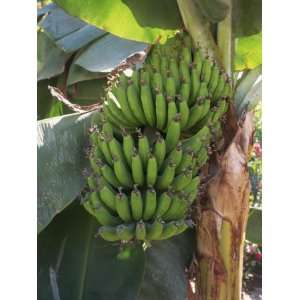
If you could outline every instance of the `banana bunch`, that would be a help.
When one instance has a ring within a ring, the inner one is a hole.
[[[103,239],[110,241],[122,241],[139,240],[146,241],[166,239],[181,233],[191,225],[189,218],[191,206],[197,197],[200,180],[199,171],[208,160],[211,140],[222,138],[221,120],[228,108],[228,102],[231,92],[229,81],[215,64],[205,57],[200,48],[194,48],[190,35],[181,34],[162,45],[154,46],[142,69],[134,70],[130,79],[122,73],[117,81],[111,85],[104,102],[103,107],[101,124],[91,132],[89,156],[91,170],[86,174],[89,192],[83,204],[86,210],[97,219],[101,226],[98,233]]]

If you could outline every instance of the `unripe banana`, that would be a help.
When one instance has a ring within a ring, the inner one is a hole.
[[[157,181],[156,188],[159,189],[163,190],[168,188],[172,182],[174,178],[175,174],[176,165],[172,162],[170,162],[163,171],[161,175],[158,177]]]
[[[114,158],[116,158],[120,159],[123,163],[123,164],[127,164],[127,163],[123,150],[121,143],[116,139],[113,137],[109,138],[111,139],[107,139],[108,144],[110,152],[112,157],[113,163],[114,165]]]
[[[110,104],[104,103],[103,106],[103,112],[106,116],[109,121],[113,124],[118,127],[123,127],[130,128],[135,127],[135,125],[127,122],[125,119],[126,118],[122,119],[123,118],[122,111],[114,104]]]
[[[189,103],[191,88],[189,83],[188,83],[184,80],[183,79],[180,89],[180,97],[182,101],[187,101],[185,102]]]
[[[102,130],[104,136],[109,137],[113,137],[114,135],[114,131],[112,125],[108,122],[107,121],[103,123]]]
[[[168,101],[167,110],[168,110],[167,115],[167,124],[166,128],[168,128],[175,117],[177,113],[177,107],[175,101],[176,100],[172,97],[167,97],[167,103]]]
[[[94,209],[89,201],[84,201],[82,204],[85,209],[87,210],[87,212],[93,216],[95,216],[95,212]]]
[[[189,118],[186,126],[185,129],[186,130],[192,127],[200,121],[207,112],[210,106],[210,100],[208,99],[198,98],[198,99],[195,105],[191,108]]]
[[[188,101],[182,100],[180,96],[177,97],[179,101],[178,109],[181,117],[180,118],[180,124],[181,130],[184,130],[188,122],[189,118],[190,111],[189,106],[187,102]]]
[[[126,88],[121,86],[116,86],[112,88],[112,93],[115,97],[120,105],[121,109],[126,120],[131,123],[137,126],[141,123],[134,117],[134,116],[129,106],[129,104],[127,98]]]
[[[177,228],[174,221],[171,222],[167,223],[164,224],[164,226],[163,231],[161,235],[158,239],[161,240],[167,239],[175,235],[176,235],[177,231]]]
[[[98,235],[100,235],[103,239],[107,241],[114,242],[119,240],[119,236],[118,238],[116,231],[116,227],[114,226],[101,226],[98,231]]]
[[[166,79],[169,66],[168,65],[168,61],[167,57],[163,56],[161,56],[161,62],[160,71],[162,75],[163,79]]]
[[[206,81],[204,82],[209,83],[211,77],[212,69],[212,64],[209,59],[209,57],[206,57],[206,59],[204,61],[201,74],[201,80]]]
[[[154,127],[155,125],[155,112],[154,103],[152,97],[150,86],[143,81],[141,81],[141,98],[142,106],[144,113],[146,119],[149,126]]]
[[[214,113],[212,117],[212,123],[216,123],[222,116],[225,112],[226,106],[226,100],[222,100],[220,101],[219,101],[217,110]]]
[[[140,191],[138,190],[136,185],[135,184],[134,188],[131,193],[130,204],[131,208],[132,216],[135,221],[138,221],[142,219],[143,213],[143,199]]]
[[[180,220],[175,222],[175,226],[177,227],[176,235],[180,234],[186,230],[189,226],[188,227],[187,221],[183,220]]]
[[[180,59],[179,66],[179,71],[181,79],[182,80],[188,84],[190,85],[191,83],[190,73],[189,68],[189,64],[185,61],[182,59],[181,61]]]
[[[98,222],[102,225],[109,225],[107,226],[117,225],[121,223],[122,222],[119,218],[114,216],[102,205],[101,205],[95,209],[94,215]]]
[[[148,139],[147,136],[142,134],[140,130],[138,133],[138,152],[140,156],[143,163],[143,165],[145,168],[146,170],[149,154],[150,156],[150,144]]]
[[[185,187],[184,192],[188,194],[195,191],[196,190],[197,192],[201,181],[200,178],[200,176],[197,176],[193,178],[187,187]]]
[[[198,77],[200,80],[201,70],[202,72],[203,61],[203,57],[200,49],[199,48],[195,50],[194,54],[194,58],[193,62],[196,66],[196,68],[198,73]]]
[[[148,85],[150,85],[151,77],[150,78],[149,68],[148,70],[146,69],[147,65],[145,65],[145,66],[142,70],[141,68],[140,75],[140,81],[144,82]]]
[[[162,166],[163,170],[167,165],[167,164],[171,162],[174,163],[175,167],[177,167],[181,162],[183,154],[182,147],[182,145],[180,141],[176,146],[171,152],[165,160]]]
[[[156,95],[155,100],[156,118],[157,125],[156,123],[156,125],[159,130],[163,130],[165,127],[167,119],[167,105],[166,100],[164,96],[161,92],[157,92]]]
[[[176,82],[174,78],[170,75],[170,72],[167,73],[166,86],[166,91],[167,97],[175,98],[176,92]]]
[[[160,71],[160,56],[159,54],[152,51],[150,59],[152,66],[158,71]]]
[[[190,100],[189,103],[190,106],[194,104],[196,100],[198,92],[200,87],[200,83],[198,71],[194,65],[191,70],[191,74],[192,88],[192,94],[189,100]]]
[[[120,86],[126,89],[127,85],[127,81],[128,79],[126,75],[125,75],[123,71],[121,74],[120,72],[118,79],[119,83],[119,87]]]
[[[155,72],[152,77],[152,81],[151,83],[153,94],[154,94],[156,90],[160,91],[162,93],[164,88],[162,75],[161,74],[160,72]]]
[[[172,201],[170,206],[168,210],[163,216],[163,220],[168,221],[172,220],[176,220],[180,219],[185,212],[188,205],[186,201],[178,195],[176,194]]]
[[[159,218],[163,216],[168,210],[171,204],[173,195],[170,191],[169,191],[161,194],[158,199],[157,208],[155,214],[155,218]]]
[[[140,83],[139,76],[139,71],[135,70],[133,70],[131,78],[131,80],[136,89],[138,94],[139,94],[140,88],[139,81]]]
[[[187,169],[186,171],[180,174],[175,177],[173,183],[172,182],[172,187],[173,187],[175,191],[180,191],[187,187],[190,182],[191,182],[192,178],[192,169]]]
[[[164,161],[166,154],[166,147],[165,140],[161,137],[160,133],[157,133],[157,139],[154,145],[154,149],[153,152],[157,162],[158,168],[159,170],[162,165]]]
[[[99,133],[98,131],[94,131],[89,134],[90,144],[93,145],[97,146],[98,145]]]
[[[114,187],[117,188],[120,186],[121,186],[121,184],[117,178],[112,168],[110,167],[106,164],[100,161],[99,160],[100,170],[101,168],[101,173],[105,180]]]
[[[209,92],[208,87],[206,82],[201,82],[197,93],[197,97],[208,98],[209,96]]]
[[[182,155],[182,159],[180,163],[177,167],[176,170],[176,174],[180,174],[180,173],[184,172],[184,170],[192,166],[194,157],[195,157],[195,153],[191,150],[187,149]]]
[[[116,211],[116,206],[115,202],[116,192],[113,191],[106,186],[104,186],[99,190],[100,197],[103,203],[113,211]]]
[[[98,188],[98,183],[95,176],[93,175],[89,175],[87,178],[87,180],[88,186],[90,190],[94,190]]]
[[[104,137],[101,137],[99,140],[99,146],[103,155],[105,158],[105,162],[111,166],[113,165],[112,156],[112,154],[111,154],[107,140],[104,139]]]
[[[206,126],[205,126],[199,130],[196,134],[189,138],[183,141],[183,148],[184,150],[188,150],[188,149],[196,153],[200,150],[204,143],[208,138],[210,133],[209,128]]]
[[[167,128],[166,137],[166,152],[169,153],[175,148],[178,143],[180,136],[180,114],[177,114],[174,118],[170,123],[169,127]]]
[[[92,155],[90,155],[89,160],[91,167],[93,171],[96,175],[101,175],[101,169],[98,164],[97,161],[98,163],[99,159],[97,159]]]
[[[121,184],[121,186],[128,188],[132,188],[133,186],[133,182],[131,174],[131,172],[129,172],[126,166],[122,160],[117,157],[114,157],[114,162],[113,166],[116,177]]]
[[[134,140],[131,134],[128,134],[124,129],[123,134],[123,152],[126,159],[126,161],[128,165],[131,169],[132,161],[132,157],[134,152],[135,144]]]
[[[136,224],[136,228],[135,235],[137,240],[145,240],[146,238],[146,228],[145,224],[142,220],[140,221]]]
[[[151,187],[147,189],[145,197],[145,202],[143,216],[143,220],[147,220],[145,221],[152,219],[156,210],[157,203],[156,194],[156,190]]]
[[[220,78],[220,73],[219,69],[216,64],[214,64],[212,70],[212,72],[211,77],[209,82],[208,87],[210,91],[210,94],[213,95],[215,90],[216,90],[218,84],[219,76]]]
[[[147,185],[150,186],[154,186],[156,182],[157,178],[158,167],[156,159],[154,155],[150,154],[148,161],[147,168]]]
[[[188,65],[192,63],[191,49],[188,47],[184,47],[182,48],[182,52],[181,54],[182,58]]]
[[[124,241],[128,241],[132,240],[135,236],[135,228],[133,224],[129,224],[125,225],[126,224],[121,224],[116,227],[116,233],[119,239]]]
[[[140,124],[146,124],[146,118],[143,111],[141,102],[139,98],[139,94],[138,90],[135,85],[132,81],[129,81],[127,91],[128,103],[131,110],[136,119],[138,120]]]
[[[126,223],[128,223],[132,221],[129,202],[127,195],[120,190],[115,199],[116,206],[116,210],[121,219]]]
[[[154,222],[150,224],[146,224],[146,239],[150,241],[150,240],[154,240],[159,238],[161,235],[163,231],[163,223],[159,220],[155,220]]]
[[[171,58],[169,64],[169,68],[171,76],[173,77],[175,82],[176,87],[176,91],[179,88],[180,84],[180,77],[179,70],[177,62],[174,58]]]
[[[145,181],[143,167],[142,159],[141,158],[137,151],[135,150],[133,154],[132,161],[132,167],[131,165],[133,181],[134,183],[140,185],[138,186],[143,186]]]
[[[216,88],[213,94],[213,98],[214,102],[222,95],[222,92],[225,86],[226,81],[225,80],[224,75],[220,75],[222,76],[219,76],[218,83]]]

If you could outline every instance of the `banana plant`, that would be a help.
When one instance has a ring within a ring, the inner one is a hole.
[[[57,0],[39,10],[38,17],[38,133],[38,266],[38,299],[200,299],[215,300],[220,299],[241,300],[242,251],[248,213],[249,180],[248,173],[242,166],[247,163],[253,129],[251,118],[251,110],[261,98],[261,29],[260,25],[261,1],[248,2],[244,0],[233,1],[179,0],[157,0],[146,3],[131,1],[90,1],[90,6],[79,0]],[[152,43],[163,43],[183,28],[189,32],[195,42],[207,49],[207,52],[230,77],[234,93],[224,130],[223,144],[212,157],[206,171],[206,180],[194,209],[195,228],[166,241],[155,241],[146,252],[142,248],[106,242],[96,236],[97,225],[93,218],[85,212],[80,203],[84,196],[86,187],[82,172],[88,161],[84,151],[88,138],[88,130],[97,121],[98,115],[95,110],[105,92],[106,78],[117,69],[143,63]]]

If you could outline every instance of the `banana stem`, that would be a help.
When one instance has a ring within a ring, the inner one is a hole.
[[[232,77],[233,68],[234,46],[234,42],[232,26],[232,15],[233,7],[232,0],[223,0],[224,3],[227,4],[228,8],[228,13],[225,19],[218,24],[217,36],[217,40],[221,57],[225,70],[230,77]]]
[[[177,0],[177,4],[181,14],[185,27],[192,37],[196,45],[201,47],[205,49],[210,57],[217,61],[220,67],[222,65],[219,52],[210,30],[210,25],[208,21],[204,19],[204,17],[200,14],[199,9],[196,4],[194,0]]]

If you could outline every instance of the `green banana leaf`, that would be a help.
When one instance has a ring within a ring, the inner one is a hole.
[[[234,96],[234,104],[237,111],[241,111],[246,107],[242,103],[247,104],[247,103],[252,101],[249,96],[247,102],[245,102],[245,98],[254,86],[257,81],[258,81],[262,71],[262,66],[260,65],[246,73],[246,76],[241,79],[236,88],[236,90]]]
[[[236,0],[232,1],[233,5],[233,29],[234,37],[239,37],[248,36],[256,34],[260,32],[262,27],[262,0]]]
[[[37,51],[37,80],[48,79],[55,76],[60,74],[64,71],[66,62],[70,56],[56,46],[54,42],[49,38],[45,32],[39,29],[37,33],[37,42],[38,46]]]
[[[217,0],[195,0],[196,5],[199,9],[199,13],[200,13],[209,21],[214,23],[222,21],[226,16],[228,12],[228,6],[224,2]]]
[[[189,266],[192,259],[192,256],[195,250],[195,233],[193,230],[189,230],[184,233],[171,239],[153,242],[152,247],[146,251],[146,256],[145,275],[138,299],[139,300],[150,300],[154,299],[173,300],[178,300],[187,299],[187,286],[188,284],[185,269]]]
[[[75,201],[72,205],[56,216],[49,226],[38,236],[38,300],[58,299],[71,300],[77,299],[94,300],[145,300],[160,299],[169,300],[186,299],[186,293],[187,283],[185,273],[185,269],[189,264],[195,249],[193,231],[190,231],[172,239],[153,243],[152,247],[144,251],[140,246],[135,244],[130,247],[121,248],[119,244],[107,242],[95,237],[98,226],[92,217]]]
[[[160,36],[160,42],[165,42],[168,36],[173,36],[178,29],[182,27],[180,15],[175,0],[169,0],[135,1],[129,0],[104,0],[100,1],[94,0],[90,0],[87,6],[85,1],[77,0],[55,0],[55,2],[68,13],[73,16],[78,17],[82,20],[101,29],[112,33],[120,37],[132,40],[150,43],[155,43]]]
[[[256,208],[252,207],[249,214],[247,228],[246,235],[246,239],[254,243],[261,244],[262,242],[262,211],[260,208]]]
[[[37,122],[38,136],[38,146],[37,155],[38,167],[37,171],[38,179],[38,201],[37,205],[38,209],[38,233],[48,225],[55,215],[61,211],[67,206],[78,196],[85,184],[82,172],[87,163],[84,149],[88,140],[87,135],[93,113],[87,113],[85,114],[74,114],[42,120]]]
[[[262,64],[262,34],[261,32],[255,35],[254,35],[237,38],[235,42],[235,53],[234,62],[236,71],[241,71],[247,69],[253,69]]]

